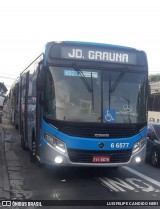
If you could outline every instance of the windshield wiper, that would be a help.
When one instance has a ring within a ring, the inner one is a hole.
[[[111,95],[115,90],[120,81],[123,77],[125,75],[126,71],[122,72],[121,71],[117,78],[113,84],[112,86],[111,83],[111,75],[109,75],[109,108],[110,110],[111,96]]]
[[[93,82],[92,71],[91,74],[91,87],[87,80],[84,74],[80,69],[78,65],[74,64],[73,65],[73,69],[78,73],[79,77],[82,81],[88,91],[88,92],[92,94],[92,109],[94,109],[94,101],[93,86]]]
[[[121,72],[111,87],[110,91],[111,93],[114,92],[115,88],[116,88],[120,81],[123,77],[125,75],[125,71],[123,72]]]
[[[78,74],[80,78],[86,87],[89,93],[92,93],[93,90],[92,87],[91,87],[86,79],[85,75],[84,74],[80,69],[79,66],[78,67],[75,63],[73,66],[74,69]]]

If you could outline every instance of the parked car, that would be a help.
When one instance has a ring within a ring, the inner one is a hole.
[[[160,166],[160,123],[155,123],[152,122],[148,123],[147,140],[147,146],[146,155],[146,159],[150,161],[152,165],[157,167]]]

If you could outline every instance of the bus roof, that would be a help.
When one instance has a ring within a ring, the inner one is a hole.
[[[119,45],[110,44],[102,43],[98,43],[94,42],[96,43],[92,42],[83,42],[69,41],[64,41],[64,43],[74,44],[91,45],[97,46],[108,47],[115,48],[119,48],[123,49],[121,48],[132,50],[138,50],[136,49],[131,47]]]
[[[147,57],[145,52],[131,47],[114,45],[109,44],[97,43],[89,42],[67,41],[63,41],[61,42],[49,42],[46,44],[44,56],[44,64],[48,63],[52,63],[53,58],[54,59],[59,59],[88,61],[92,61],[110,63],[137,65],[147,65]]]
[[[64,44],[69,45],[85,45],[89,46],[102,47],[111,48],[120,49],[137,51],[144,52],[143,50],[137,49],[132,47],[119,45],[109,44],[105,43],[89,42],[73,41],[54,41],[50,42],[47,42],[45,46],[45,48],[49,46],[47,45],[54,44],[60,44],[64,45],[62,44],[66,45]]]

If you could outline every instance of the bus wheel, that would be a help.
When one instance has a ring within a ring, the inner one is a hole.
[[[32,136],[32,150],[30,152],[30,162],[35,163],[36,161],[36,147],[35,138],[36,137]]]

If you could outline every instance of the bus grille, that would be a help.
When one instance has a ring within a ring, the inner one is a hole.
[[[124,138],[131,137],[139,133],[140,130],[146,126],[146,123],[134,124],[116,124],[96,123],[82,123],[59,121],[52,120],[47,118],[46,121],[47,123],[51,124],[55,127],[61,132],[70,136],[79,137],[90,138]],[[101,136],[104,135],[104,137],[98,137],[97,135]]]
[[[123,163],[128,162],[131,156],[132,152],[132,150],[131,149],[127,150],[109,151],[96,151],[84,150],[68,149],[68,154],[71,161],[71,162],[78,163],[92,163],[92,156],[110,156],[110,163]]]

